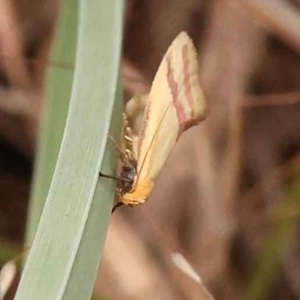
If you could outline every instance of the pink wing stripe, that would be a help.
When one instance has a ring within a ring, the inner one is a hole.
[[[194,101],[193,97],[191,81],[191,73],[190,69],[191,67],[189,58],[188,54],[188,46],[184,45],[182,49],[183,78],[184,82],[183,82],[185,94],[187,101],[186,103],[190,109],[184,108],[183,104],[179,101],[178,90],[178,84],[175,80],[174,71],[171,65],[171,59],[169,55],[166,59],[167,65],[167,78],[169,87],[172,95],[172,99],[175,107],[179,123],[179,135],[185,130],[189,128],[190,126],[194,124],[194,120],[195,116],[193,114],[193,105]]]
[[[172,98],[176,111],[179,122],[180,132],[181,132],[184,127],[187,120],[186,119],[185,113],[182,105],[178,99],[178,85],[174,77],[174,72],[171,66],[171,61],[170,57],[166,57],[167,67],[167,77],[168,83],[172,97]]]

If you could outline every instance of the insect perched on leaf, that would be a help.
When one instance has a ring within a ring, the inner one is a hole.
[[[119,184],[119,204],[134,205],[144,203],[149,197],[154,187],[154,183],[166,160],[170,152],[182,133],[190,127],[195,125],[205,118],[207,111],[207,107],[199,80],[199,75],[197,55],[195,48],[191,39],[185,32],[181,32],[174,40],[164,56],[157,72],[147,99],[146,106],[143,116],[139,132],[137,135],[134,134],[126,116],[124,118],[124,137],[125,151],[122,159],[123,163],[121,175],[121,184]],[[139,103],[139,99],[133,98],[127,104],[126,110],[132,109]]]

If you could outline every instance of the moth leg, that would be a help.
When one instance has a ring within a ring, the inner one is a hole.
[[[116,194],[118,195],[118,202],[113,206],[111,214],[113,214],[116,210],[119,207],[124,205],[124,203],[120,201],[119,200],[121,197],[122,193],[120,189],[118,188],[116,188]],[[129,179],[125,178],[108,175],[104,174],[100,172],[99,171],[99,176],[102,177],[116,180],[117,181],[128,182],[132,182]],[[129,206],[133,207],[130,205],[129,205]]]
[[[101,172],[99,172],[99,177],[102,177],[116,180],[120,180],[120,178],[116,176],[104,174]]]
[[[116,180],[117,181],[128,182],[132,182],[128,179],[123,177],[121,177],[110,175],[104,174],[101,172],[99,172],[99,177],[102,177]]]
[[[118,208],[124,205],[124,203],[123,202],[119,202],[113,206],[111,214],[113,214],[116,210]]]
[[[120,201],[118,203],[113,206],[111,214],[113,214],[117,209],[118,208],[124,205],[124,203]],[[129,204],[130,205],[126,205],[129,206],[131,208],[133,208],[133,205]]]
[[[125,129],[126,133],[125,134],[125,138],[131,142],[131,143],[133,142],[133,138],[131,138],[135,135],[134,134],[131,127],[127,126]]]
[[[133,140],[130,136],[126,135],[124,135],[125,140],[126,140],[132,144]]]
[[[116,188],[116,193],[118,197],[118,202],[113,206],[111,213],[112,215],[116,210],[116,209],[124,205],[124,203],[120,201],[119,200],[121,198],[121,194],[122,194],[120,189],[118,188]],[[113,179],[119,181],[123,181],[127,182],[129,181],[125,178],[118,177],[104,174],[100,172],[99,171],[99,176],[106,178]]]
[[[122,193],[121,189],[120,188],[116,188],[116,192],[118,200],[118,202],[113,206],[111,214],[113,214],[116,210],[118,208],[121,206],[122,206],[125,204],[121,201],[120,201]]]

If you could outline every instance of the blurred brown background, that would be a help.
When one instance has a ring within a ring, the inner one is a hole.
[[[177,250],[185,255],[216,299],[300,299],[300,246],[298,236],[299,199],[300,137],[300,0],[266,0],[132,0],[127,2],[123,66],[124,85],[127,98],[135,92],[147,92],[162,57],[174,37],[183,29],[190,34],[199,50],[201,82],[210,106],[210,113],[207,121],[183,134],[159,177],[153,194],[148,203],[135,209],[122,207],[113,216],[95,292],[112,299],[200,299],[200,290],[196,283],[184,275],[171,263],[170,254]],[[43,96],[44,75],[47,65],[50,42],[59,5],[56,0],[0,0],[0,153],[0,243],[18,245],[23,241],[32,168]]]

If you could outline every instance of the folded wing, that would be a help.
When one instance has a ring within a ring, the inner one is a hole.
[[[124,196],[124,202],[127,201],[131,204],[136,204],[144,202],[149,196],[153,188],[154,182],[162,168],[165,161],[182,132],[201,121],[206,116],[207,108],[203,93],[200,85],[197,55],[194,45],[188,35],[184,31],[178,35],[169,48],[164,56],[154,80],[149,96],[143,119],[142,126],[139,137],[137,172],[137,179],[134,185],[134,190]]]

